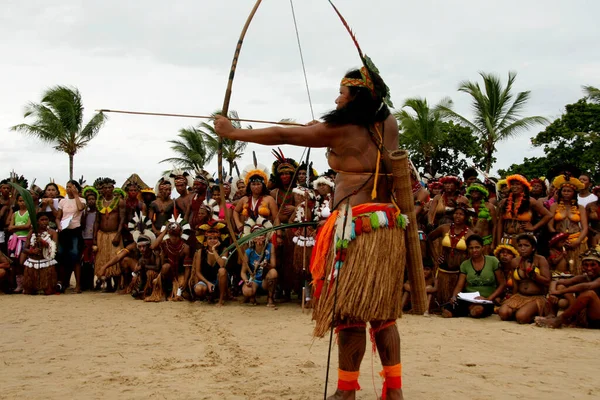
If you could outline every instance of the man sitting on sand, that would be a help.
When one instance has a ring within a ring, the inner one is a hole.
[[[550,295],[577,294],[576,298],[568,308],[558,317],[550,317],[546,318],[538,317],[535,321],[538,326],[554,328],[559,328],[563,325],[577,318],[582,311],[586,311],[587,321],[587,328],[600,329],[600,253],[596,248],[588,250],[582,254],[582,264],[583,274],[570,279],[558,280],[556,289],[550,291]]]
[[[160,271],[160,249],[152,249],[151,246],[156,237],[152,231],[152,223],[150,219],[140,213],[136,213],[132,219],[128,224],[128,228],[133,240],[128,246],[121,250],[108,262],[104,265],[99,267],[98,272],[102,277],[105,271],[113,265],[120,264],[121,268],[127,273],[131,273],[133,277],[132,281],[127,290],[135,298],[140,298],[145,295],[149,295],[151,291],[151,280],[155,279]]]

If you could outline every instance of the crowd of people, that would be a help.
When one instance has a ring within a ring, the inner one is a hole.
[[[154,189],[149,187],[135,173],[119,189],[112,178],[97,178],[93,185],[83,186],[73,179],[63,187],[51,181],[42,189],[14,175],[0,183],[0,286],[7,293],[43,294],[64,293],[75,275],[74,293],[90,290],[124,293],[148,302],[205,300],[222,305],[238,296],[248,303],[257,304],[257,296],[264,295],[268,306],[294,298],[311,307],[311,256],[317,232],[335,208],[335,170],[319,175],[311,166],[286,157],[279,151],[272,152],[276,158],[271,168],[256,163],[245,168],[237,179],[225,176],[222,183],[203,170],[193,174],[178,169],[160,178]],[[468,168],[461,178],[452,176],[424,179],[412,173],[413,191],[430,310],[446,317],[485,317],[497,312],[501,319],[556,327],[566,323],[592,327],[600,325],[600,254],[596,248],[600,241],[599,186],[592,187],[589,175],[573,176],[569,170],[549,180],[512,175],[500,180],[486,177],[481,182],[479,170]],[[34,224],[25,198],[10,185],[11,181],[27,188],[36,209]],[[402,308],[410,310],[410,284],[405,282]],[[231,232],[238,238],[252,236],[233,251]],[[298,227],[294,224],[315,221],[315,225]],[[464,295],[477,292],[475,297]],[[284,229],[270,229],[282,225]]]

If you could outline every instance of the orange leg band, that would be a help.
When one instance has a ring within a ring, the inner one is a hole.
[[[338,389],[345,391],[360,390],[360,387],[358,383],[358,379],[360,372],[358,371],[345,371],[338,368]]]
[[[382,394],[382,400],[386,400],[387,390],[390,389],[402,389],[402,364],[397,364],[393,366],[384,366],[380,374],[385,380],[383,385]]]

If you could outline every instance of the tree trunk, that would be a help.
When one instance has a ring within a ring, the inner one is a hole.
[[[233,166],[234,162],[230,160],[228,160],[229,168],[229,175],[227,176],[232,177],[233,170]]]
[[[73,166],[74,156],[73,154],[69,154],[69,180],[73,180]]]

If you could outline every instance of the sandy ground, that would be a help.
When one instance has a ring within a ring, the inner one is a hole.
[[[0,399],[318,399],[323,397],[327,358],[328,339],[312,341],[310,317],[294,304],[287,304],[274,311],[262,306],[242,306],[231,303],[221,309],[204,303],[168,303],[150,304],[113,294],[88,293],[80,295],[40,296],[0,295]],[[485,320],[428,318],[408,315],[399,321],[403,347],[404,394],[406,399],[587,399],[600,398],[600,389],[596,382],[600,356],[600,332],[580,329],[549,330],[499,321],[496,315]],[[379,358],[368,351],[363,362],[358,399],[376,399],[373,381],[377,390],[381,389]],[[335,347],[330,372],[329,394],[335,390],[337,365]]]

